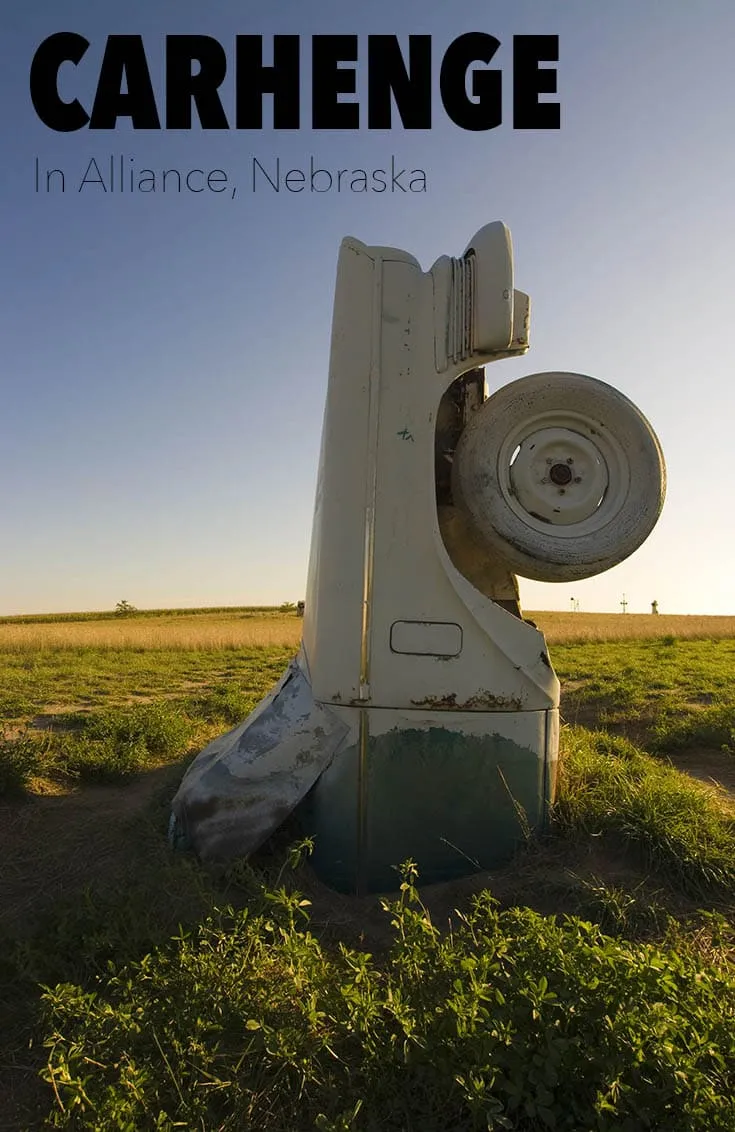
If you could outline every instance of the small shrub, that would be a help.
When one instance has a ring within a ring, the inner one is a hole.
[[[39,772],[42,762],[42,746],[40,740],[27,734],[14,739],[0,738],[0,796],[23,792],[32,777]]]
[[[117,745],[143,743],[151,755],[167,758],[179,754],[190,739],[193,731],[191,720],[177,707],[162,701],[101,710],[89,716],[85,731],[90,739],[110,740]]]
[[[395,933],[392,949],[381,965],[367,953],[341,946],[330,952],[309,932],[304,900],[295,891],[265,890],[254,910],[217,912],[199,928],[127,966],[114,966],[93,992],[65,983],[44,993],[48,1064],[43,1074],[57,1096],[49,1124],[77,1128],[257,1128],[269,1132],[301,1128],[436,1132],[509,1129],[524,1132],[557,1130],[731,1132],[735,1119],[735,981],[731,975],[668,949],[613,940],[585,921],[544,917],[527,909],[500,910],[488,893],[481,894],[448,934],[438,932],[417,897],[414,871],[407,867],[400,898],[383,903]]]
[[[105,709],[86,715],[74,715],[72,720],[80,726],[80,732],[63,735],[58,739],[56,760],[59,769],[72,776],[90,780],[121,781],[139,772],[156,760],[173,758],[183,754],[194,732],[193,722],[180,709],[165,701]]]
[[[143,739],[116,740],[111,737],[95,739],[85,735],[71,735],[60,738],[56,753],[56,764],[59,770],[70,777],[89,781],[118,782],[124,781],[144,769],[150,763],[150,753]]]

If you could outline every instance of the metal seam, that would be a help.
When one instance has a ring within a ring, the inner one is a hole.
[[[371,358],[368,395],[368,473],[366,491],[360,662],[359,700],[364,703],[370,699],[370,641],[373,589],[375,530],[375,510],[377,491],[377,465],[379,434],[380,385],[382,350],[382,321],[383,261],[378,260],[374,270],[371,345]],[[359,720],[357,787],[357,869],[356,886],[358,894],[364,893],[366,880],[367,820],[368,795],[367,782],[368,768],[367,763],[369,728],[367,709],[361,706]]]

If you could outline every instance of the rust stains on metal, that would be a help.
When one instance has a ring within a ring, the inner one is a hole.
[[[523,699],[518,696],[498,696],[486,690],[481,690],[464,701],[458,703],[456,693],[450,693],[436,697],[428,696],[421,700],[411,700],[412,706],[429,710],[444,711],[517,711],[523,710]]]

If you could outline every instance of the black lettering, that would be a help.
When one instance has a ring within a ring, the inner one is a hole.
[[[227,173],[219,169],[211,170],[207,177],[207,186],[210,191],[217,192],[222,192],[226,190]],[[220,188],[216,188],[215,185],[220,185]]]
[[[343,61],[356,62],[358,57],[358,37],[354,35],[314,35],[312,41],[312,128],[317,129],[359,129],[359,104],[355,102],[339,102],[337,95],[345,93],[353,95],[356,91],[356,69],[341,69],[338,64]]]
[[[405,169],[400,170],[397,174],[395,166],[395,159],[392,155],[391,160],[391,192],[394,192],[398,189],[404,193],[406,190],[400,179],[405,173]]]
[[[557,94],[557,73],[555,68],[539,68],[539,61],[559,62],[559,37],[552,35],[515,35],[513,46],[514,63],[513,70],[514,129],[560,129],[560,103],[540,103],[537,96],[542,93]]]
[[[298,35],[274,35],[273,67],[264,67],[262,55],[262,37],[257,35],[238,35],[236,39],[236,129],[263,129],[263,94],[273,93],[273,124],[275,129],[300,129],[300,39]]]
[[[500,45],[499,39],[485,33],[467,33],[457,38],[448,48],[443,60],[440,75],[440,87],[443,104],[448,115],[455,124],[466,130],[481,131],[495,128],[502,123],[502,76],[500,71],[472,71],[471,99],[467,94],[466,77],[470,64],[475,62],[490,63]]]
[[[58,76],[60,68],[65,61],[77,66],[90,46],[88,39],[75,33],[61,32],[52,35],[41,43],[33,57],[30,73],[30,95],[36,114],[47,127],[58,132],[72,132],[83,128],[89,121],[89,115],[76,98],[70,103],[62,102],[58,92]]]
[[[368,39],[368,129],[390,129],[392,125],[392,95],[405,129],[431,129],[431,35],[409,35],[409,64],[407,69],[396,35],[370,35]]]
[[[113,130],[119,117],[130,117],[134,129],[160,129],[160,123],[152,84],[141,35],[109,35],[102,62],[89,128],[96,130]],[[127,85],[127,93],[122,90],[124,80]]]
[[[51,192],[52,178],[57,175],[61,178],[60,186],[61,192],[65,192],[65,175],[62,169],[51,169],[46,171],[46,192]]]
[[[204,192],[205,187],[203,183],[200,188],[195,188],[190,181],[191,176],[196,173],[200,175],[204,180],[204,171],[200,169],[193,169],[188,171],[185,179],[187,190],[198,193]]]
[[[202,129],[229,129],[229,124],[218,93],[227,71],[227,58],[224,49],[216,39],[203,35],[168,35],[166,39],[166,127],[176,129],[192,129],[192,103],[194,101]],[[194,74],[191,65],[195,62],[199,64],[199,70]]]
[[[280,158],[276,158],[276,181],[271,178],[266,170],[257,158],[252,158],[252,172],[253,176],[252,189],[256,192],[256,166],[276,192],[280,191]]]
[[[324,192],[329,191],[332,187],[332,175],[328,170],[315,167],[314,158],[311,154],[310,161],[310,192]],[[315,179],[321,174],[328,178],[328,184],[320,187],[315,184]]]
[[[385,179],[386,175],[386,171],[382,169],[375,169],[372,173],[372,178],[374,185],[373,191],[379,192],[383,192],[387,190],[387,183]]]
[[[304,190],[305,186],[305,175],[303,171],[298,169],[288,170],[285,176],[284,181],[285,186],[289,191],[296,192],[300,192]],[[292,181],[296,183],[291,184]]]
[[[84,187],[91,184],[99,185],[106,194],[107,188],[96,160],[93,157],[88,164],[82,179],[79,185],[78,191],[81,192]],[[94,176],[90,175],[93,173],[97,175]]]

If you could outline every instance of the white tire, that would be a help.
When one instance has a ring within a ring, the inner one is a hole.
[[[591,377],[573,373],[551,372],[530,375],[507,385],[488,398],[469,421],[460,438],[453,460],[452,485],[455,504],[466,511],[487,547],[522,577],[551,582],[573,581],[600,574],[626,559],[645,541],[659,518],[665,497],[666,475],[664,459],[657,437],[643,414],[621,392]]]

